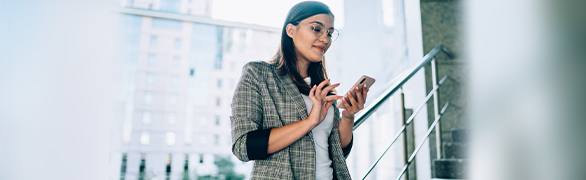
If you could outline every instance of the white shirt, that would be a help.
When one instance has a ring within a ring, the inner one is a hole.
[[[329,146],[328,142],[329,136],[333,127],[334,108],[332,104],[328,110],[327,114],[323,122],[322,122],[312,130],[313,138],[315,147],[316,155],[316,180],[320,180],[325,179],[329,180],[333,179],[333,170],[330,166],[332,162],[329,157],[329,152],[328,148]],[[302,94],[302,96],[306,104],[307,109],[307,113],[310,114],[313,104],[310,98],[306,95]],[[310,85],[310,77],[303,79]]]

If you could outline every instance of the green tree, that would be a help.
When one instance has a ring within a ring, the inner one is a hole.
[[[182,180],[191,180],[189,173],[189,171],[188,170],[184,170],[182,177]]]
[[[218,170],[218,172],[217,176],[206,175],[204,176],[198,176],[198,180],[242,180],[246,177],[242,174],[237,174],[234,170],[235,164],[231,161],[229,156],[217,156],[215,159],[214,163],[216,166]]]

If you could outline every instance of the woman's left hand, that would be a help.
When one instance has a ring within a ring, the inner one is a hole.
[[[354,119],[354,115],[358,112],[364,108],[365,101],[367,97],[367,94],[369,90],[370,89],[366,88],[366,84],[362,85],[364,86],[357,86],[355,90],[356,96],[356,100],[349,92],[346,94],[346,98],[342,98],[342,102],[346,108],[347,109],[343,110],[342,115],[345,118]]]

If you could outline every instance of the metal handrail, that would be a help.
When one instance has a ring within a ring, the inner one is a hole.
[[[439,122],[442,116],[445,112],[450,103],[448,101],[440,111],[438,109],[438,89],[448,78],[447,74],[437,83],[436,64],[435,56],[441,52],[444,52],[448,57],[452,58],[456,57],[446,48],[440,44],[434,48],[419,61],[412,69],[405,71],[406,72],[410,72],[406,75],[401,74],[400,80],[394,84],[389,88],[370,105],[366,108],[364,112],[359,115],[354,123],[353,131],[355,130],[386,101],[389,97],[402,88],[403,85],[412,77],[427,63],[431,62],[432,68],[433,88],[422,103],[410,117],[406,122],[403,118],[404,125],[400,128],[401,130],[396,134],[391,143],[383,153],[371,167],[364,177],[363,180],[369,175],[378,163],[400,136],[403,132],[406,137],[407,135],[406,127],[413,121],[415,117],[425,106],[431,97],[434,96],[434,112],[435,120],[430,128],[428,129],[427,134],[423,140],[407,161],[407,149],[405,149],[405,165],[401,173],[398,177],[397,180],[401,178],[429,136],[435,127],[436,132],[436,136],[439,136]],[[437,148],[438,158],[440,153],[440,147]],[[438,142],[440,142],[441,138],[436,137]],[[404,141],[408,141],[405,137]]]
[[[450,57],[455,57],[447,48],[440,44],[434,48],[419,61],[416,66],[409,71],[410,73],[408,74],[398,82],[393,85],[388,89],[372,103],[366,108],[365,108],[363,113],[359,114],[354,122],[353,131],[355,130],[367,119],[392,95],[397,91],[420,69],[427,63],[431,61],[435,56],[441,52],[443,52]]]
[[[409,118],[406,122],[400,129],[394,137],[392,141],[385,151],[383,153],[377,160],[370,168],[368,172],[366,173],[365,177],[369,175],[370,173],[378,163],[400,136],[406,128],[413,120],[415,117],[419,112],[419,111],[423,109],[427,103],[427,102],[434,94],[435,90],[437,90],[445,81],[448,77],[446,74],[440,81],[437,86],[434,86],[434,89],[428,94],[423,102],[418,107]]]
[[[449,106],[451,102],[447,102],[442,109],[439,114],[435,119],[433,123],[428,130],[426,134],[425,138],[414,151],[409,159],[407,163],[403,168],[401,172],[397,178],[397,180],[400,180],[402,176],[406,171],[409,166],[414,159],[418,152],[425,143],[425,142],[429,137],[434,128],[438,123],[441,118]]]

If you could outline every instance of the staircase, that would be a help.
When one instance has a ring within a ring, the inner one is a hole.
[[[434,174],[435,180],[446,179],[460,179],[465,178],[465,174],[467,171],[468,164],[469,162],[467,158],[467,150],[468,146],[467,141],[467,131],[464,129],[451,129],[451,142],[443,142],[443,159],[438,159],[433,161],[434,169]]]

